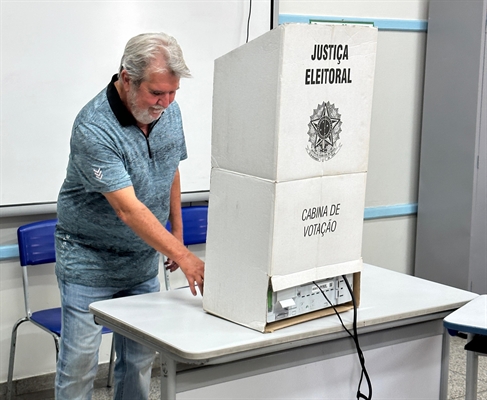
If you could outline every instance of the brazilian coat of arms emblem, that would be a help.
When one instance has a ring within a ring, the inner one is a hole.
[[[341,116],[334,104],[330,104],[330,102],[323,102],[321,105],[319,104],[310,117],[310,121],[308,125],[308,135],[309,135],[307,151],[310,157],[317,161],[322,162],[327,161],[334,157],[338,152],[342,145],[339,141],[340,140],[341,126],[342,125]]]

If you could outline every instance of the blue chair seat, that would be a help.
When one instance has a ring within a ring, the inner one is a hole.
[[[51,308],[38,311],[32,313],[31,318],[32,321],[46,328],[50,331],[58,336],[62,335],[61,334],[61,308]],[[102,327],[102,334],[112,333],[110,329],[106,327]]]

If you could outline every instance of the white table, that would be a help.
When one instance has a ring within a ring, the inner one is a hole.
[[[476,298],[451,314],[444,319],[444,326],[449,330],[459,332],[467,333],[469,341],[473,339],[475,335],[483,335],[487,337],[487,295],[483,295]],[[477,398],[478,355],[475,351],[474,351],[467,351],[466,387],[466,399],[473,400]]]
[[[275,371],[356,353],[336,316],[330,316],[292,326],[266,335],[203,312],[201,297],[193,297],[187,289],[103,301],[94,303],[90,307],[96,321],[123,335],[148,346],[159,352],[161,356],[161,399],[176,399],[176,393],[197,388]],[[441,398],[446,398],[446,388],[448,369],[448,348],[445,344],[443,320],[448,314],[475,298],[476,294],[442,285],[370,265],[364,265],[361,288],[361,301],[358,314],[358,330],[362,350],[391,347],[388,357],[393,356],[397,344],[440,335],[439,354],[434,366],[439,372],[433,371],[430,384]],[[348,311],[340,315],[349,329],[352,325],[353,311]],[[356,387],[350,387],[350,398],[354,398]],[[381,380],[378,372],[372,379],[373,383]],[[205,366],[197,368],[181,368],[181,364],[188,366]],[[395,360],[399,366],[407,361]]]

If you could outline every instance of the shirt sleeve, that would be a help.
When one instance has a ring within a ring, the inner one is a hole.
[[[77,174],[79,181],[83,186],[87,192],[96,192],[103,193],[112,192],[132,185],[131,179],[125,167],[123,157],[114,140],[111,139],[110,135],[101,128],[95,125],[83,124],[75,127],[71,141],[71,151],[72,163]]]
[[[180,136],[180,157],[179,161],[182,161],[188,158],[186,143],[184,133],[182,117],[180,108],[178,103],[175,101],[170,105],[172,113],[175,117],[175,124],[176,130]]]

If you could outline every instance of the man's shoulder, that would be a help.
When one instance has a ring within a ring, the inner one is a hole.
[[[167,129],[169,127],[172,129],[180,129],[182,122],[182,118],[180,109],[179,104],[174,100],[167,108],[161,118],[162,124],[157,124],[160,128]]]
[[[107,97],[106,88],[101,91],[82,108],[78,114],[75,120],[75,126],[85,123],[89,124],[94,122],[99,123],[101,119],[109,119],[113,118],[113,114],[111,111]]]
[[[179,105],[176,101],[173,101],[166,110],[165,113],[166,113],[179,116],[181,113]]]

